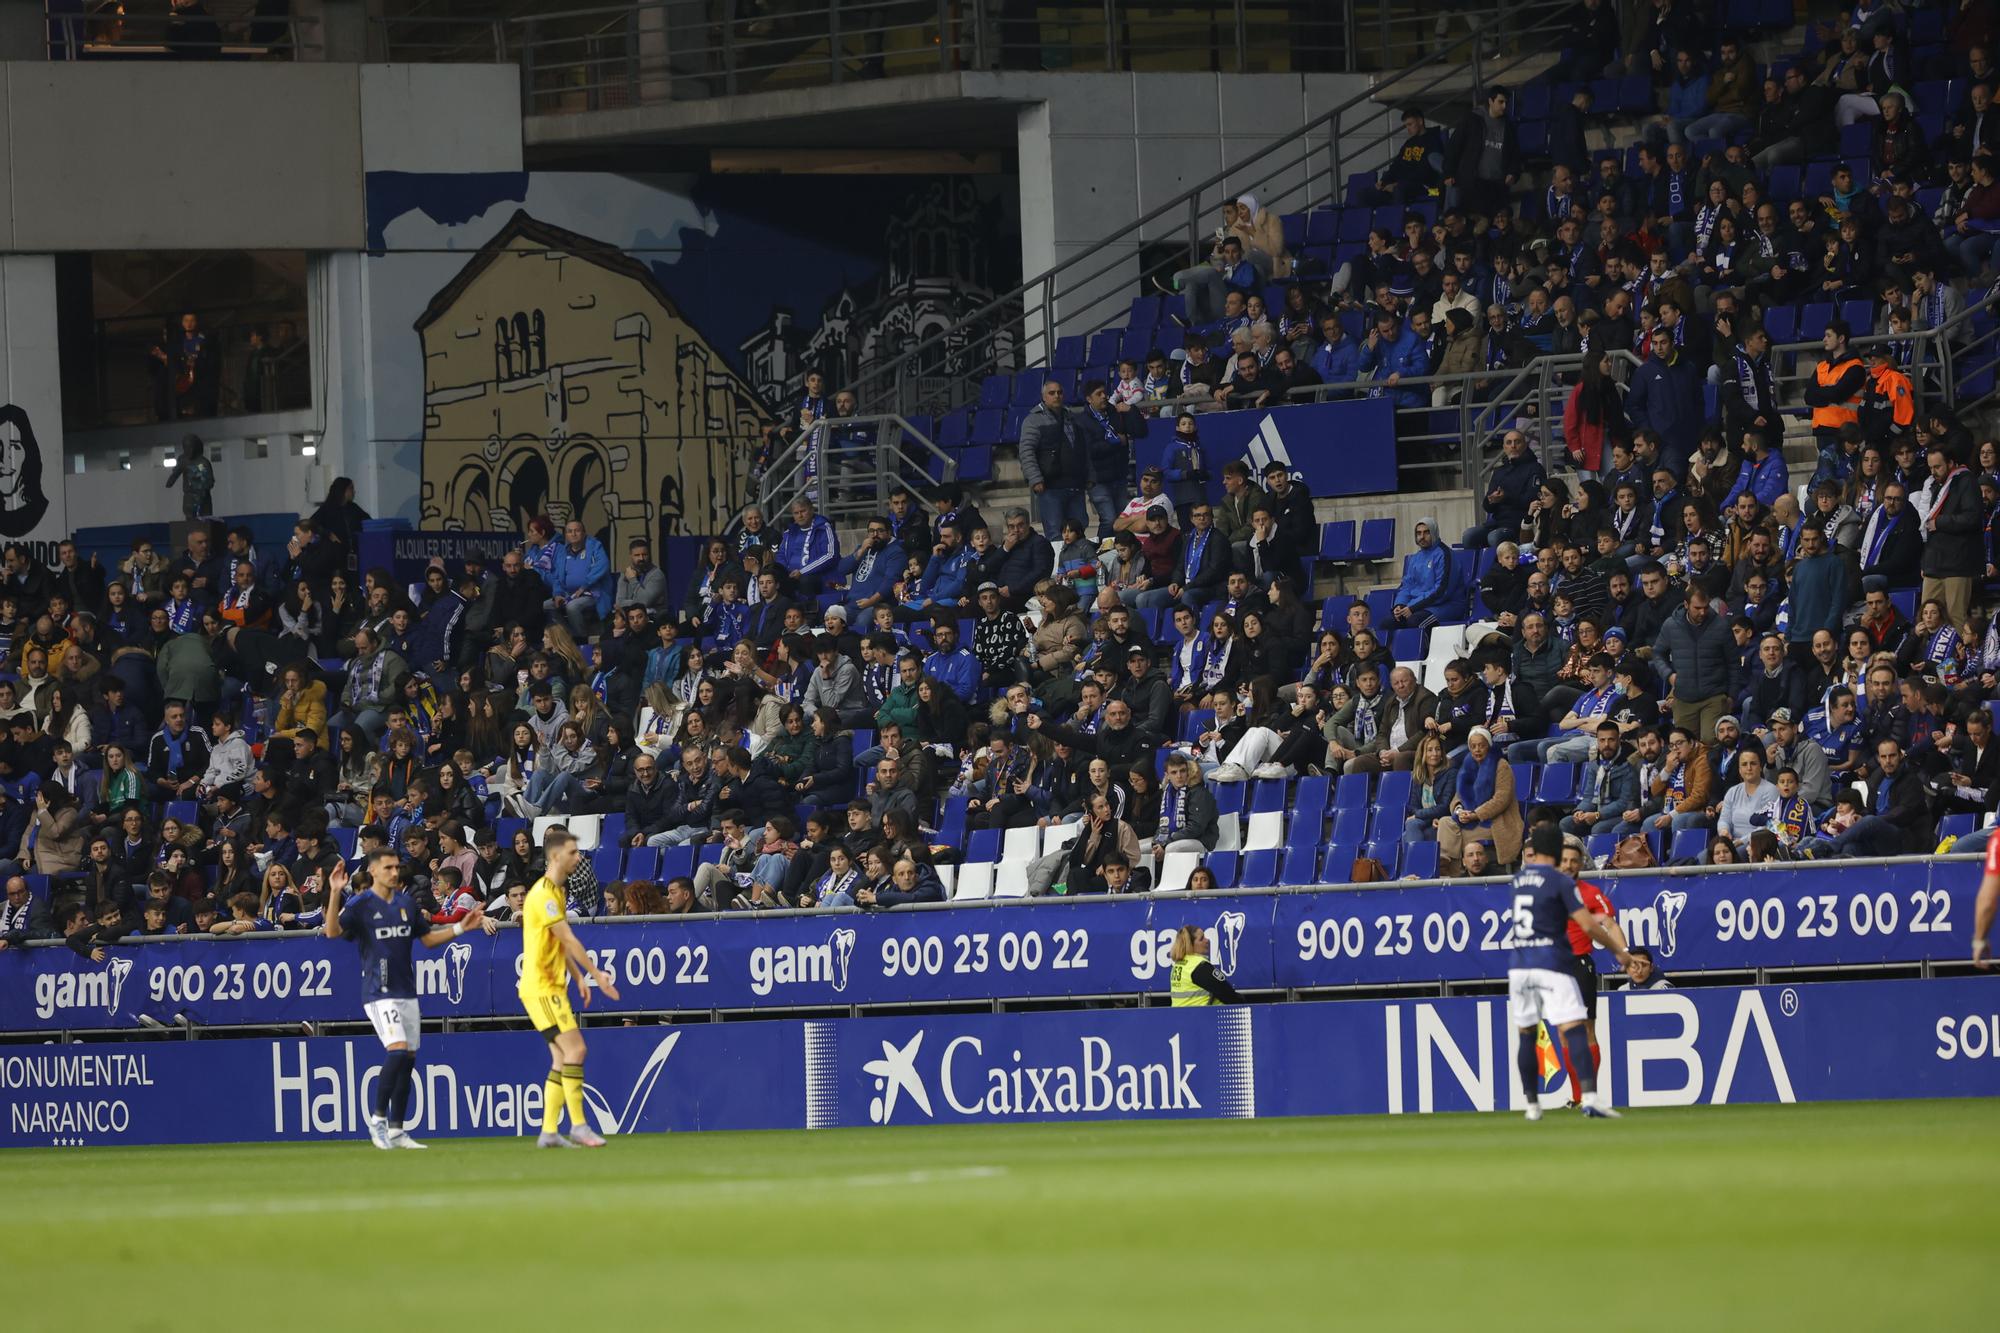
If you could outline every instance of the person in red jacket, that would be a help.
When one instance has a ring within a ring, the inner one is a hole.
[[[1605,927],[1622,949],[1625,941],[1615,908],[1602,888],[1580,877],[1589,866],[1584,841],[1574,836],[1566,836],[1558,868],[1575,881],[1584,905]],[[1573,964],[1586,1007],[1586,1030],[1594,1075],[1601,1062],[1601,1052],[1595,1026],[1595,1006],[1600,979],[1592,957],[1592,939],[1581,926],[1573,921],[1568,924],[1568,938],[1574,958]],[[1560,1042],[1555,1048],[1569,1082],[1571,1107],[1581,1104],[1580,1083]]]

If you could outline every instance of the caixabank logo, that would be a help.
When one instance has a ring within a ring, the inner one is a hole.
[[[1179,1117],[1249,1118],[1255,1114],[1255,1058],[1251,1014],[1246,1008],[1199,1011],[1016,1016],[934,1021],[919,1024],[811,1022],[805,1030],[808,1127],[997,1121]]]

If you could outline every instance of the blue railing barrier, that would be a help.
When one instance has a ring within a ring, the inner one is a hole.
[[[1503,996],[1393,1000],[1331,1000],[1243,1007],[1118,1009],[603,1028],[591,1032],[586,1094],[590,1118],[604,1134],[1153,1118],[1219,1118],[1510,1110],[1522,1104]],[[1600,1079],[1616,1103],[1630,1107],[2000,1095],[2000,987],[1985,977],[1607,992],[1599,997]],[[383,1050],[372,1037],[46,1045],[0,1048],[0,1147],[359,1139]],[[538,1128],[547,1048],[534,1032],[445,1033],[422,1043],[410,1129],[421,1138],[528,1135]],[[1540,1091],[1550,1100],[1567,1095],[1559,1071]]]
[[[1507,880],[1487,880],[1329,889],[1019,900],[875,912],[770,913],[585,923],[578,933],[601,967],[617,978],[621,999],[594,996],[590,1014],[837,1009],[1163,994],[1172,939],[1181,925],[1198,924],[1214,938],[1214,963],[1240,990],[1279,991],[1500,980],[1506,969]],[[1669,973],[1734,972],[1911,964],[1966,960],[1981,863],[1976,858],[1917,859],[1594,875],[1611,893],[1630,942],[1648,946]],[[0,1033],[117,1031],[153,1021],[217,1027],[359,1020],[361,1001],[356,954],[348,942],[290,934],[158,941],[111,949],[104,963],[92,963],[60,945],[0,952]],[[436,951],[419,950],[419,987],[426,1017],[473,1020],[518,1017],[519,932],[504,930],[492,937],[474,931]]]

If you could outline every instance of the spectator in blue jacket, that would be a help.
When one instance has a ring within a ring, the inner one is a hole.
[[[1460,545],[1473,550],[1518,539],[1530,505],[1537,497],[1545,478],[1543,467],[1531,452],[1525,435],[1520,430],[1509,430],[1503,438],[1502,456],[1491,475],[1483,501],[1485,521],[1465,531]]]
[[[966,582],[976,563],[970,551],[964,544],[957,524],[943,523],[937,530],[940,549],[932,554],[922,577],[924,599],[914,608],[920,611],[944,610],[955,616],[958,608],[972,606],[973,594]]]
[[[838,560],[829,586],[842,594],[849,624],[865,625],[872,623],[873,609],[877,604],[894,601],[894,585],[907,564],[907,557],[901,545],[893,539],[888,518],[879,516],[869,519],[866,540],[855,552]]]
[[[553,595],[543,608],[552,614],[563,614],[577,639],[585,639],[595,630],[596,622],[609,612],[616,580],[603,546],[596,538],[588,536],[581,520],[571,518],[565,526],[565,539],[553,552],[549,580]]]
[[[1403,378],[1426,376],[1430,370],[1426,345],[1392,313],[1384,311],[1379,314],[1359,357],[1360,369],[1370,378],[1387,386],[1388,395],[1399,408],[1421,408],[1429,402],[1428,390],[1421,386],[1395,388]]]
[[[1687,126],[1706,115],[1709,78],[1706,73],[1698,69],[1694,52],[1683,48],[1674,55],[1674,75],[1666,90],[1666,114],[1653,117],[1644,124],[1645,137],[1656,144],[1663,140],[1677,144],[1688,143]]]
[[[1781,451],[1772,447],[1772,438],[1760,432],[1748,431],[1742,436],[1746,454],[1733,485],[1724,498],[1721,508],[1726,509],[1733,505],[1738,496],[1747,490],[1767,509],[1789,490],[1789,473]]]
[[[976,698],[981,679],[981,667],[977,657],[958,644],[958,625],[955,618],[939,616],[933,620],[931,637],[935,649],[923,660],[923,674],[934,678],[948,687],[959,698],[969,703]]]
[[[1650,429],[1658,433],[1662,441],[1662,466],[1679,476],[1697,447],[1704,420],[1701,372],[1675,348],[1671,332],[1662,328],[1653,331],[1650,356],[1635,370],[1625,405],[1626,414],[1635,429]]]
[[[839,541],[832,527],[824,517],[817,515],[812,500],[801,497],[791,507],[792,524],[780,537],[775,554],[775,561],[794,575],[800,595],[818,595],[840,557]]]
[[[1607,720],[1599,723],[1596,729],[1596,749],[1583,769],[1577,790],[1577,800],[1573,813],[1560,821],[1563,832],[1581,837],[1620,829],[1626,812],[1638,807],[1640,800],[1637,773],[1623,752],[1617,723]]]
[[[1414,532],[1416,548],[1405,557],[1401,582],[1394,597],[1391,613],[1396,628],[1424,628],[1435,622],[1445,605],[1448,591],[1448,552],[1436,539],[1436,520],[1424,517],[1416,522]]]
[[[1311,359],[1312,366],[1325,384],[1347,384],[1361,380],[1360,348],[1354,339],[1349,338],[1337,315],[1329,314],[1322,319],[1320,326],[1322,338]],[[1342,395],[1328,395],[1332,398]]]

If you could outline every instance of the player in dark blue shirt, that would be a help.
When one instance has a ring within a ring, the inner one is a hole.
[[[368,1118],[370,1139],[378,1149],[424,1148],[401,1127],[422,1036],[413,951],[416,941],[435,949],[475,926],[485,926],[482,908],[476,905],[458,922],[434,929],[402,886],[403,864],[394,852],[384,847],[371,854],[365,867],[362,891],[343,903],[350,876],[344,864],[335,866],[328,876],[330,893],[323,932],[329,938],[351,937],[361,952],[364,1008],[387,1052],[374,1089],[374,1107]]]
[[[1566,928],[1573,922],[1614,955],[1621,967],[1630,962],[1621,942],[1587,907],[1574,880],[1557,869],[1564,836],[1553,824],[1535,828],[1514,881],[1510,913],[1509,1016],[1517,1031],[1517,1068],[1521,1079],[1528,1121],[1540,1120],[1537,1029],[1544,1022],[1566,1051],[1581,1090],[1583,1114],[1593,1118],[1616,1118],[1619,1114],[1596,1096],[1596,1082],[1586,1026],[1587,1011],[1573,966]]]

